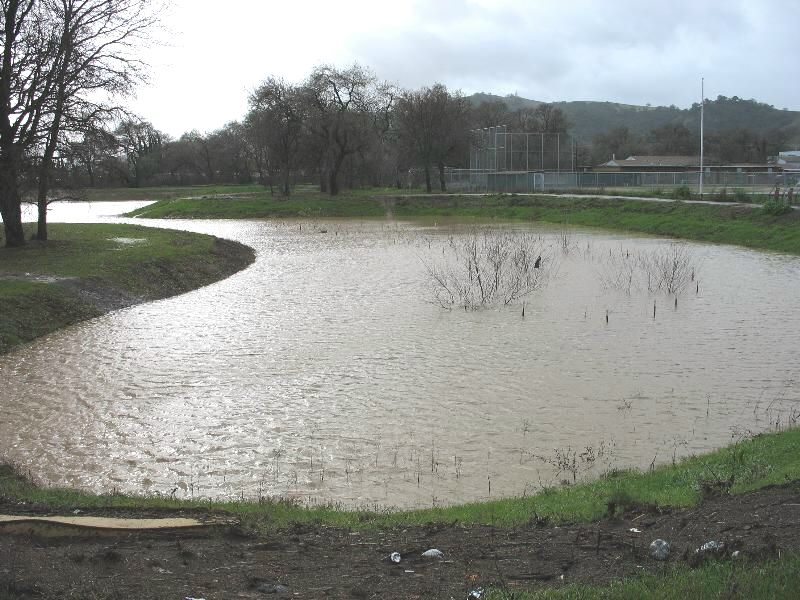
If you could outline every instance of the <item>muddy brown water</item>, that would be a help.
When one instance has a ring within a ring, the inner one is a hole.
[[[310,504],[336,502],[347,505],[432,506],[528,493],[564,479],[595,477],[609,468],[645,467],[725,445],[737,436],[788,424],[797,417],[800,323],[796,305],[800,292],[800,258],[724,246],[690,244],[698,277],[678,298],[644,290],[625,291],[603,287],[601,273],[608,254],[657,250],[671,241],[590,230],[571,230],[569,253],[556,253],[558,267],[547,286],[527,298],[523,319],[520,305],[477,311],[445,310],[430,301],[425,264],[452,240],[468,235],[471,225],[449,222],[370,220],[305,221],[135,221],[146,225],[182,228],[232,238],[257,248],[257,262],[229,279],[182,296],[125,309],[50,335],[0,358],[0,452],[48,482],[98,491],[118,490],[192,497],[290,496]],[[106,220],[130,205],[95,203],[89,207],[59,207],[53,220]],[[532,230],[553,242],[559,230],[516,224],[492,224],[506,231]],[[552,466],[561,458],[575,456],[575,473]]]

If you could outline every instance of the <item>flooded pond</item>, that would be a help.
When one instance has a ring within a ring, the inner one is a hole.
[[[561,481],[594,477],[611,468],[658,464],[728,444],[733,437],[788,424],[797,418],[800,319],[795,306],[800,294],[800,258],[724,246],[687,244],[697,268],[696,277],[677,297],[666,293],[608,285],[609,257],[657,252],[671,241],[588,230],[567,231],[569,251],[560,249],[564,231],[518,224],[492,225],[495,230],[540,235],[553,249],[550,280],[521,303],[480,310],[446,310],[431,300],[428,265],[450,245],[470,235],[472,226],[455,223],[372,221],[135,221],[146,225],[183,228],[238,240],[257,248],[256,264],[231,278],[182,296],[122,310],[48,336],[0,358],[1,405],[0,452],[49,482],[99,491],[119,490],[193,497],[288,496],[307,502],[340,502],[347,505],[431,506],[523,494]],[[91,219],[125,210],[130,205],[94,203]],[[88,220],[69,207],[56,209],[53,220]]]

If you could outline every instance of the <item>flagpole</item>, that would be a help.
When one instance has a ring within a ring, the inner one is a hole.
[[[704,82],[704,78],[701,78],[701,104],[700,127],[700,166],[699,189],[701,200],[703,195],[703,177],[704,155]]]

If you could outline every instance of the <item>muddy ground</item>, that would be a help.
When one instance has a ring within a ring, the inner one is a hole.
[[[322,527],[303,528],[262,536],[250,534],[235,526],[218,526],[197,532],[150,534],[136,533],[61,537],[13,534],[0,528],[0,598],[92,599],[277,598],[420,598],[465,599],[472,589],[496,585],[515,590],[575,582],[600,583],[646,571],[657,572],[680,560],[694,566],[706,557],[694,551],[707,541],[724,542],[721,560],[765,559],[786,552],[800,552],[800,483],[740,495],[711,498],[695,509],[660,511],[650,507],[626,511],[625,516],[596,523],[553,525],[534,519],[526,526],[506,530],[489,526],[435,525],[381,531],[355,532]],[[648,544],[659,537],[672,543],[667,563],[656,561],[648,555]],[[42,513],[41,508],[0,502],[0,513]],[[421,553],[434,547],[444,552],[444,560],[422,558]],[[401,553],[401,561],[395,565],[388,557],[393,552]],[[182,512],[202,518],[214,515]]]

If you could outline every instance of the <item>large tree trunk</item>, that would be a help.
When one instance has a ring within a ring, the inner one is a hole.
[[[440,163],[438,166],[440,184],[440,188],[441,192],[446,192],[445,169],[444,164]]]
[[[342,166],[345,157],[341,155],[335,158],[329,172],[329,194],[332,196],[338,195],[339,191],[339,187],[338,176]]]
[[[284,196],[288,197],[291,191],[290,186],[290,172],[287,164],[283,170],[282,192]]]
[[[36,239],[40,241],[47,241],[48,237],[47,218],[47,192],[45,191],[43,197],[41,194],[41,188],[40,193],[37,199],[38,216],[37,221],[37,230]]]
[[[427,194],[432,192],[431,176],[431,172],[430,166],[426,164],[424,168],[426,190]]]
[[[89,161],[86,166],[88,176],[89,180],[89,187],[94,189],[95,185],[95,179],[94,170],[91,161]]]
[[[331,196],[336,196],[339,192],[338,179],[338,175],[337,171],[333,168],[331,168],[328,175],[328,191]]]
[[[17,247],[25,245],[25,238],[22,223],[21,205],[17,177],[18,170],[13,157],[4,156],[0,161],[0,215],[3,219],[6,247]]]
[[[38,174],[39,178],[37,193],[37,204],[38,210],[36,239],[40,241],[47,241],[48,237],[47,222],[47,208],[48,204],[47,199],[49,188],[52,160],[52,152],[48,149],[46,149],[45,155],[42,159]]]

